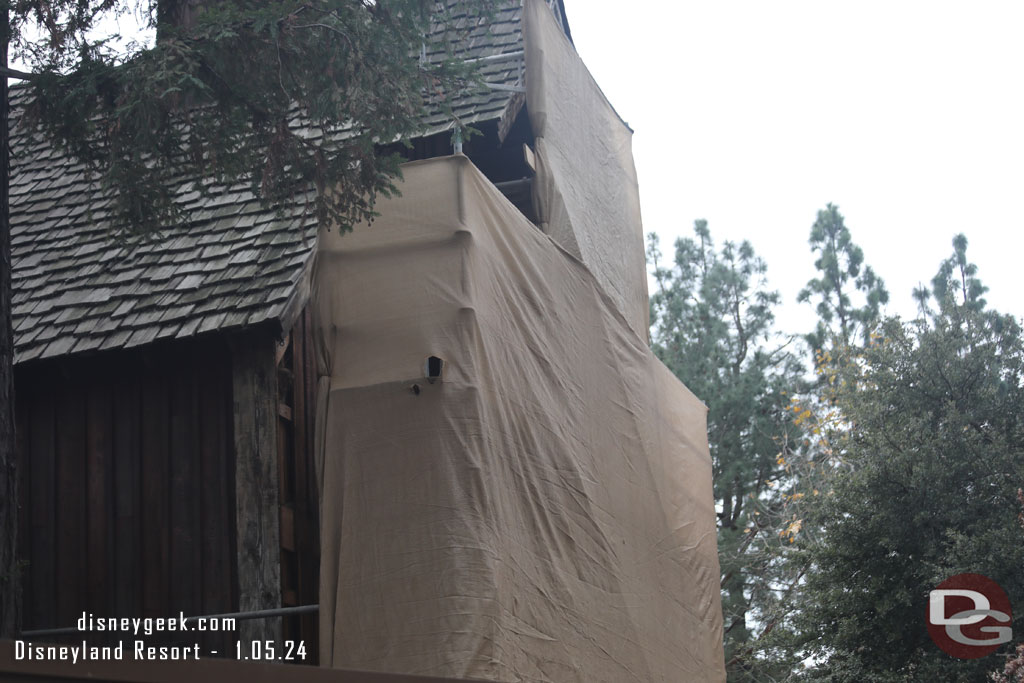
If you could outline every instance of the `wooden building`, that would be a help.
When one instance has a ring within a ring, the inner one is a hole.
[[[304,196],[279,212],[265,209],[244,187],[213,187],[205,197],[197,189],[203,178],[183,181],[176,196],[189,221],[158,239],[125,242],[110,233],[111,197],[96,187],[79,162],[20,124],[19,92],[13,89],[11,195],[20,521],[19,544],[24,570],[23,631],[74,626],[83,612],[106,617],[202,615],[317,603],[319,532],[317,490],[311,452],[314,427],[315,361],[306,306],[318,225],[306,212]],[[465,58],[480,60],[488,87],[456,104],[458,120],[483,132],[465,143],[464,152],[531,218],[530,126],[525,107],[520,4],[511,3],[465,47]],[[203,647],[225,649],[236,639],[304,639],[315,662],[316,615],[239,622],[239,633],[203,633]],[[452,119],[438,111],[425,119],[409,158],[452,154]],[[556,1],[552,5],[564,26],[564,11]]]

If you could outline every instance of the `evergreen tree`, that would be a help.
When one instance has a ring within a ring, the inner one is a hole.
[[[872,322],[878,319],[882,306],[888,301],[888,294],[883,282],[869,266],[865,266],[863,250],[852,242],[851,235],[837,206],[830,203],[824,210],[820,210],[812,227],[809,240],[812,252],[818,255],[815,265],[820,276],[810,280],[797,297],[800,302],[817,301],[816,308],[819,320],[816,330],[805,337],[813,352],[825,350],[833,340],[841,345],[849,345],[859,337],[867,339]],[[864,302],[859,306],[855,305],[851,295],[860,292]]]
[[[792,498],[783,449],[787,440],[797,440],[796,429],[786,413],[791,402],[785,392],[799,383],[800,367],[786,343],[780,344],[772,331],[774,307],[780,302],[778,293],[766,289],[764,264],[747,242],[715,246],[705,220],[695,222],[694,237],[676,241],[673,267],[661,268],[657,237],[650,234],[648,253],[659,289],[652,296],[652,347],[660,359],[708,406],[708,433],[713,469],[714,491],[718,513],[726,657],[730,681],[765,680],[789,669],[778,653],[766,654],[761,636],[776,627],[785,608],[783,588],[793,582],[785,556],[791,547],[781,530],[791,525],[787,507]]]
[[[965,235],[959,233],[953,240],[953,254],[941,263],[938,271],[932,280],[931,290],[922,287],[915,290],[913,294],[923,314],[928,317],[936,317],[929,307],[930,299],[934,298],[938,305],[940,313],[955,316],[959,315],[961,308],[973,312],[980,312],[985,308],[986,302],[983,296],[988,290],[977,277],[977,265],[968,262],[966,254],[967,240]]]
[[[912,324],[889,318],[864,349],[850,351],[833,366],[836,378],[827,391],[846,423],[832,438],[848,467],[835,475],[833,489],[823,499],[816,522],[822,526],[821,542],[806,550],[809,570],[798,607],[801,654],[817,662],[805,675],[806,679],[849,683],[903,681],[982,681],[995,666],[992,659],[957,660],[940,651],[927,634],[925,616],[929,591],[951,575],[970,572],[988,575],[1005,589],[1014,605],[1024,604],[1024,546],[1021,542],[1019,491],[1024,478],[1024,338],[1015,320],[985,308],[976,268],[967,261],[965,237],[954,239],[954,255],[941,265],[929,298],[919,291],[919,301],[935,298],[937,310]],[[1024,620],[1018,612],[1014,626],[1019,634]]]

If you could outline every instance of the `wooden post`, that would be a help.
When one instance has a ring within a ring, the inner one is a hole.
[[[238,587],[239,591],[238,610],[243,611],[281,607],[277,451],[277,392],[274,342],[269,334],[263,337],[252,335],[236,344],[233,356],[233,394]],[[280,640],[281,629],[279,619],[239,621],[239,636],[244,644],[256,640]]]

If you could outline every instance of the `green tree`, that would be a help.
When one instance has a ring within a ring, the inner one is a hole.
[[[805,337],[814,352],[825,350],[832,340],[847,346],[860,336],[866,341],[872,322],[878,319],[881,308],[889,299],[883,282],[869,266],[865,266],[863,250],[852,242],[851,235],[837,206],[829,203],[825,210],[819,210],[811,231],[809,241],[813,253],[818,254],[815,264],[820,276],[810,280],[797,297],[800,302],[816,301],[816,311],[820,319],[816,330]],[[851,296],[859,292],[864,302],[856,306]]]
[[[801,655],[812,657],[817,664],[805,674],[807,679],[838,682],[939,681],[981,681],[994,667],[991,659],[957,660],[941,652],[929,639],[924,619],[929,591],[949,576],[967,572],[986,574],[1001,585],[1015,605],[1024,602],[1024,557],[1017,497],[1024,475],[1024,338],[1013,318],[986,309],[980,297],[984,290],[966,256],[966,239],[961,235],[954,240],[954,255],[941,266],[930,296],[937,301],[937,310],[913,323],[887,319],[866,347],[849,351],[832,366],[836,378],[826,391],[844,419],[832,439],[846,466],[835,475],[833,489],[824,497],[815,521],[822,529],[821,541],[805,551],[810,567],[798,606]],[[1024,620],[1018,613],[1015,624],[1018,633]]]
[[[437,3],[414,0],[273,0],[254,2],[247,0],[5,0],[2,73],[27,81],[31,96],[28,115],[50,138],[90,165],[99,190],[114,200],[118,227],[124,232],[148,234],[181,222],[173,197],[182,180],[201,179],[195,189],[208,192],[212,184],[246,183],[268,206],[279,206],[300,192],[316,191],[310,209],[342,230],[372,217],[376,196],[393,192],[399,157],[383,153],[379,142],[389,143],[414,133],[426,111],[450,111],[451,93],[474,86],[474,67],[458,59],[455,50],[496,5],[496,0],[447,0]],[[17,593],[14,545],[16,518],[12,368],[13,342],[10,314],[10,227],[6,193],[0,197],[0,587],[0,635],[12,635],[17,625]],[[114,18],[133,15],[156,35],[149,44],[119,41],[106,30]],[[8,52],[32,68],[27,72],[8,67]],[[7,169],[7,137],[0,139],[0,163]],[[7,87],[5,79],[2,134],[6,136]]]
[[[987,304],[983,296],[988,290],[977,276],[977,266],[969,262],[966,255],[967,242],[966,235],[958,234],[953,241],[954,254],[941,263],[938,271],[932,280],[931,290],[921,287],[914,290],[913,294],[923,315],[927,317],[935,317],[930,307],[930,301],[934,299],[941,313],[955,317],[961,315],[961,309],[972,312],[981,312]]]
[[[788,441],[797,440],[797,430],[789,416],[790,399],[785,392],[799,384],[801,369],[787,343],[780,343],[772,331],[774,307],[779,304],[779,293],[766,289],[764,264],[747,242],[715,246],[705,220],[695,222],[694,237],[677,240],[672,267],[661,267],[657,236],[649,235],[648,255],[658,287],[652,298],[652,347],[660,359],[708,406],[708,433],[713,469],[714,491],[718,513],[726,657],[730,681],[766,680],[788,670],[788,662],[765,650],[763,636],[778,626],[785,609],[786,590],[795,582],[785,558],[792,548],[785,530],[793,531],[790,502],[794,501],[784,453]]]

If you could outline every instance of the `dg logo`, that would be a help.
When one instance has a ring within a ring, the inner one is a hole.
[[[1012,639],[1012,614],[1010,602],[1006,594],[998,584],[984,575],[967,573],[956,575],[944,581],[929,593],[927,624],[929,634],[938,647],[951,656],[963,659],[974,659],[989,655]]]

